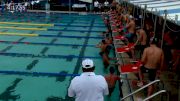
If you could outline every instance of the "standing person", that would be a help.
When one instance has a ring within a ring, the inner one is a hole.
[[[10,12],[13,13],[14,13],[15,7],[14,8],[15,5],[13,0],[11,0],[10,4],[9,2],[10,8]]]
[[[109,9],[109,4],[108,0],[106,0],[104,3],[104,10],[106,13]]]
[[[125,37],[128,39],[129,43],[133,43],[133,39],[135,34],[135,27],[136,27],[135,23],[135,19],[130,15],[129,20],[125,28],[127,28],[128,32],[128,34],[125,34]]]
[[[141,28],[142,29],[138,29],[136,32],[137,38],[137,43],[135,43],[135,49],[141,50],[140,51],[140,57],[141,57],[144,50],[147,46],[147,36],[145,31]]]
[[[74,97],[77,99],[74,101],[104,101],[104,97],[102,96],[107,95],[109,94],[108,87],[108,86],[104,77],[100,75],[95,75],[95,73],[93,72],[95,68],[93,61],[90,59],[86,59],[82,61],[82,69],[83,73],[81,75],[76,77],[72,80],[70,85],[68,89],[68,96],[70,97]]]
[[[27,11],[29,3],[28,5],[28,2],[26,2],[24,3],[25,9],[24,11]]]
[[[98,0],[96,0],[94,3],[94,10],[95,12],[99,12],[99,4]]]
[[[141,66],[140,69],[140,70],[139,74],[140,78],[142,84],[143,77],[143,73],[149,74],[148,75],[148,80],[150,81],[154,81],[156,77],[156,74],[160,72],[163,68],[164,55],[162,49],[161,49],[156,46],[158,43],[159,42],[155,39],[153,39],[152,43],[151,41],[150,47],[146,48],[145,49],[143,53],[142,59],[141,60],[143,64],[142,68]],[[150,85],[148,88],[148,96],[149,96],[153,93],[154,87],[154,85]]]
[[[116,83],[116,81],[120,80],[120,77],[114,74],[115,71],[113,67],[112,68],[111,66],[109,70],[110,74],[105,76],[105,78],[108,84],[109,94],[110,97],[111,95],[114,90]]]

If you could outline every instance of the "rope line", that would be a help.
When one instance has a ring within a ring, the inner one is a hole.
[[[38,45],[44,45],[57,46],[75,46],[76,47],[81,46],[90,47],[94,47],[97,45],[88,45],[74,44],[66,44],[52,43],[44,43],[30,42],[23,42],[9,41],[4,41],[0,40],[0,43],[13,44],[23,44],[32,45],[30,44],[35,45],[33,44]]]
[[[93,56],[84,56],[84,57],[73,55],[45,55],[41,54],[43,55],[39,54],[34,54],[20,53],[12,53],[4,52],[0,52],[0,55],[6,56],[19,57],[33,57],[46,58],[61,59],[66,59],[81,58],[86,58],[97,59],[101,59],[101,57],[95,56],[97,57]]]
[[[35,76],[33,77],[40,76],[47,76],[51,77],[66,76],[80,76],[80,74],[73,74],[61,73],[57,73],[43,72],[36,72],[28,71],[30,72],[26,71],[12,71],[0,70],[0,74],[16,75],[27,76]],[[175,82],[179,83],[180,81],[180,80],[168,79],[161,79],[159,80],[170,82]],[[122,78],[121,76],[121,80],[136,81],[140,81],[136,79],[126,78]],[[146,81],[148,80],[144,80],[142,81]]]
[[[74,74],[60,73],[56,73],[42,72],[35,72],[21,71],[6,71],[0,70],[0,74],[6,74],[13,75],[17,75],[30,76],[49,76],[53,77],[62,76],[80,76],[80,74]]]
[[[102,39],[104,37],[96,37],[90,36],[92,37],[82,36],[72,36],[62,35],[58,36],[60,35],[40,35],[38,36],[47,37],[58,37],[71,38],[91,38],[98,39]]]
[[[70,35],[72,36],[64,35],[49,35],[51,34],[41,35],[37,34],[33,33],[34,34],[26,33],[18,33],[4,32],[0,32],[0,35],[4,35],[15,36],[22,36],[35,37],[39,37],[37,36],[42,37],[57,37],[55,38],[59,37],[70,38],[92,38],[97,39],[101,39],[104,37],[96,36],[89,36],[91,37],[83,36],[76,36]]]
[[[6,24],[19,25],[23,25],[36,26],[47,26],[51,27],[56,26],[61,26],[74,27],[90,27],[90,24],[89,26],[85,25],[64,25],[60,23],[51,24],[39,23],[33,23],[19,22],[0,22],[0,24]],[[100,27],[104,28],[107,26],[96,25],[92,25],[95,27]]]
[[[67,29],[69,30],[65,29],[61,29],[49,28],[32,28],[18,27],[8,27],[0,26],[0,28],[9,29],[23,30],[32,30],[45,31],[67,31],[80,32],[89,32],[88,30],[79,30]],[[90,32],[104,32],[106,30],[91,30]]]
[[[173,32],[180,32],[180,30],[176,30],[178,31],[174,30],[167,25],[167,24],[166,22],[166,27]]]

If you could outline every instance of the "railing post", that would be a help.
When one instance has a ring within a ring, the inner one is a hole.
[[[167,18],[167,10],[164,11],[165,14],[163,26],[162,32],[161,45],[161,50],[163,47],[163,43],[164,37],[165,29]]]
[[[145,4],[144,12],[143,13],[143,17],[142,28],[144,28],[144,25],[146,16],[145,13],[146,15],[147,4]]]
[[[135,19],[135,11],[136,7],[135,9],[135,3],[133,6],[133,16]]]
[[[158,15],[157,16],[158,12],[157,14],[157,8],[154,14],[155,15],[154,28],[154,35],[156,32],[156,28]],[[152,16],[153,16],[153,15],[152,14]],[[152,20],[153,20],[153,19],[152,18]]]
[[[175,23],[178,23],[178,15],[175,15]]]
[[[143,20],[144,14],[143,16],[144,12],[142,9],[140,4],[140,10],[141,8],[140,12],[141,18],[141,28],[143,28]]]

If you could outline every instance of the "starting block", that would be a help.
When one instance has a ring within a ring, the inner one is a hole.
[[[118,67],[120,72],[123,74],[128,73],[135,73],[136,71],[136,74],[139,70],[140,66],[142,66],[142,65],[141,61],[138,61],[134,64],[126,64],[122,66],[120,66]]]
[[[130,43],[126,46],[120,47],[121,48],[116,48],[116,52],[119,53],[123,53],[128,52],[133,46],[134,48],[134,43]]]

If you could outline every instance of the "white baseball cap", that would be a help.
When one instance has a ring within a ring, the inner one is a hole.
[[[88,68],[92,68],[94,65],[93,60],[90,59],[86,59],[82,61],[82,67],[87,69]]]

